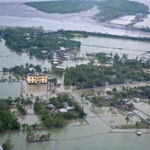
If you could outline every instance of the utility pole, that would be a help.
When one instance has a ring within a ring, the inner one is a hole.
[[[51,82],[49,80],[47,83],[47,97],[49,100],[49,94],[51,91]]]

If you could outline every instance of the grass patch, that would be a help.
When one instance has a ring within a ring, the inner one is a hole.
[[[124,129],[150,129],[150,125],[145,124],[141,124],[137,126],[136,124],[132,125],[121,125],[121,128]]]

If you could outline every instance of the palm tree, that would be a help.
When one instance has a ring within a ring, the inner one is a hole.
[[[127,122],[127,126],[130,119],[128,115],[127,115],[125,119]]]

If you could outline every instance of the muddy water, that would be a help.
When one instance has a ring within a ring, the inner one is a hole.
[[[71,126],[66,127],[62,129],[53,129],[49,131],[51,134],[54,141],[39,143],[30,144],[26,142],[26,133],[22,132],[11,132],[3,134],[0,134],[0,143],[4,141],[8,136],[12,141],[13,146],[14,144],[14,150],[39,150],[43,149],[47,150],[51,149],[52,150],[92,150],[90,149],[99,150],[130,150],[128,149],[137,150],[149,150],[149,142],[150,134],[144,134],[140,137],[137,136],[136,133],[110,133],[111,129],[109,125],[104,122],[102,118],[97,116],[91,112],[90,107],[86,103],[82,103],[78,94],[79,93],[72,93],[72,94],[80,104],[81,102],[84,109],[87,114],[87,120],[88,124]],[[149,43],[132,41],[128,40],[120,40],[116,39],[100,38],[91,37],[87,38],[81,38],[77,40],[82,41],[81,51],[79,55],[82,56],[86,54],[84,53],[91,52],[95,52],[116,50],[119,52],[124,52],[130,55],[134,55],[134,54],[138,56],[143,54],[143,51],[148,50],[149,47]],[[46,64],[42,61],[34,59],[34,58],[30,60],[28,55],[24,54],[20,56],[16,53],[12,52],[4,45],[4,40],[0,44],[0,52],[1,50],[0,57],[0,67],[8,67],[20,64],[25,64],[26,62],[30,63],[39,64],[47,66],[51,65],[47,62]],[[9,96],[13,90],[14,92],[18,91],[16,86],[11,89],[9,85],[7,85],[3,92],[2,90],[4,86],[2,82],[0,93],[1,96],[4,92]],[[97,47],[92,46],[97,44]],[[38,131],[43,133],[45,131]],[[33,88],[29,89],[30,90]]]
[[[75,40],[77,40],[81,42],[81,49],[78,55],[78,57],[85,57],[86,59],[86,54],[88,53],[92,53],[105,52],[110,54],[111,53],[117,53],[121,55],[123,54],[127,54],[129,58],[134,58],[138,57],[147,58],[145,59],[150,58],[150,54],[147,53],[148,49],[149,51],[150,43],[148,42],[137,41],[118,39],[109,38],[93,37],[90,37],[86,38],[75,38]],[[24,53],[20,55],[16,54],[16,53],[9,50],[5,45],[5,43],[3,39],[1,42],[0,40],[0,71],[1,71],[3,67],[12,67],[16,65],[25,65],[26,63],[30,64],[35,64],[35,65],[39,64],[43,68],[45,67],[50,69],[51,67],[50,61],[49,63],[48,60],[38,60],[33,57],[31,60],[28,55],[29,54]],[[6,86],[7,83],[1,83],[1,87],[3,92],[0,92],[0,93],[2,97],[6,97],[6,95],[11,96],[15,95],[16,97],[20,92],[20,90],[15,90],[20,88],[20,82],[19,84],[15,83],[9,83],[9,86]],[[65,61],[62,65],[64,67],[76,66],[76,65],[88,63],[88,60],[67,60],[69,61]],[[34,86],[31,86],[27,88],[30,95],[32,92],[36,95],[44,90],[44,94],[46,94],[46,90],[45,92],[46,87],[43,87],[34,89]],[[14,84],[16,88],[13,88]],[[10,94],[12,93],[17,93],[15,94]]]
[[[78,13],[68,14],[48,14],[37,10],[21,3],[20,4],[21,0],[17,2],[17,0],[10,0],[10,2],[8,3],[1,3],[0,8],[0,26],[10,26],[14,27],[18,26],[27,27],[37,27],[41,26],[46,30],[50,30],[54,31],[62,29],[67,30],[75,30],[93,32],[107,33],[117,35],[125,35],[137,37],[139,36],[144,37],[150,37],[149,33],[140,32],[138,31],[134,31],[122,29],[107,27],[102,23],[96,21],[92,19],[92,15],[93,17],[98,11],[99,10],[95,7],[89,10]],[[11,3],[11,1],[13,1],[16,3]]]

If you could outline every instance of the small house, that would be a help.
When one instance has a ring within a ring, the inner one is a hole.
[[[58,110],[60,111],[58,112],[62,112],[63,113],[68,111],[64,108],[62,108]]]
[[[47,103],[46,108],[51,109],[55,108],[56,107],[52,104],[48,104]]]

